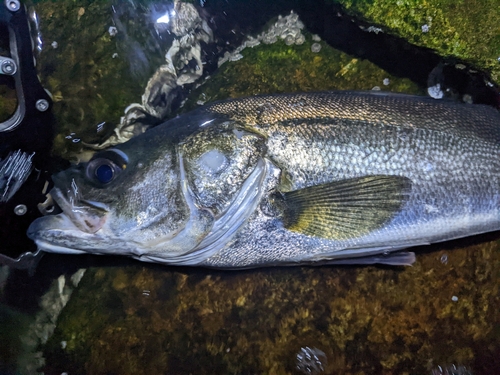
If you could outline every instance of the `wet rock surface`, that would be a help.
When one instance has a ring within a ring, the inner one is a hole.
[[[485,69],[491,72],[493,80],[499,83],[500,77],[500,45],[498,19],[500,19],[500,9],[496,0],[490,0],[472,3],[447,0],[436,2],[421,0],[399,0],[395,2],[388,0],[363,1],[349,0],[337,0],[332,2],[342,5],[348,13],[359,16],[365,20],[374,24],[385,32],[394,34],[403,37],[413,44],[436,50],[440,55],[451,56],[473,63],[476,67]]]
[[[109,373],[131,374],[174,373],[300,374],[310,369],[328,374],[354,374],[367,373],[390,374],[429,374],[440,369],[467,368],[474,374],[494,374],[500,363],[497,355],[500,349],[498,326],[500,302],[498,278],[500,274],[500,250],[497,242],[478,237],[473,245],[461,248],[459,242],[432,247],[432,252],[419,254],[415,266],[406,268],[352,267],[334,267],[274,268],[233,272],[225,272],[136,265],[124,268],[89,268],[61,315],[57,326],[44,351],[47,365],[43,369],[45,374],[59,374],[64,371],[72,374]],[[302,355],[297,369],[297,353]],[[310,353],[318,357],[319,365]]]
[[[367,60],[357,58],[333,48],[316,36],[304,31],[304,42],[298,45],[287,45],[285,40],[278,39],[272,44],[260,43],[249,48],[246,41],[243,46],[234,50],[243,56],[236,61],[226,62],[211,76],[206,79],[193,90],[180,112],[186,112],[206,103],[218,100],[270,93],[319,91],[324,90],[369,90],[382,88],[386,91],[403,92],[414,94],[425,94],[425,89],[406,78],[398,77],[391,74]],[[260,35],[266,35],[273,34],[273,25],[268,32],[264,31]]]

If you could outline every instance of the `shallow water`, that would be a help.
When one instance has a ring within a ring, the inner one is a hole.
[[[110,257],[46,255],[33,273],[2,269],[0,277],[0,373],[91,374],[324,374],[497,374],[500,367],[500,254],[498,232],[417,249],[417,261],[413,267],[293,267],[223,272],[214,270],[165,267]],[[475,71],[474,62],[440,57],[439,53],[409,43],[405,38],[370,29],[371,25],[330,2],[246,2],[209,0],[195,4],[213,31],[216,40],[202,45],[203,77],[177,90],[167,118],[207,101],[262,93],[343,89],[381,89],[422,94],[437,80],[450,89],[447,95],[494,105],[496,85],[487,72]],[[152,2],[39,2],[33,4],[40,18],[44,46],[38,60],[42,84],[52,92],[57,123],[54,152],[66,158],[80,158],[89,151],[83,144],[99,143],[108,138],[129,104],[139,102],[146,86],[172,43],[173,36],[153,23],[171,5]],[[289,15],[292,8],[304,24],[305,43],[288,45],[284,40],[246,48],[218,67],[224,53],[239,47],[248,34],[257,35],[277,22],[275,17]],[[315,53],[311,49],[316,42],[322,47]],[[108,27],[116,26],[116,36]]]
[[[69,277],[77,267],[90,260],[86,256],[79,265],[67,257],[46,257],[34,278],[17,277],[14,285],[8,285],[5,291],[7,301],[16,300],[19,308],[32,304],[31,312],[17,318],[25,323],[14,326],[10,335],[22,334],[25,343],[17,348],[25,366],[36,364],[23,350],[36,352],[37,348],[26,344],[28,338],[35,342],[45,335],[49,341],[40,349],[45,360],[44,374],[61,374],[115,373],[120,374],[183,373],[210,374],[214,373],[251,374],[257,373],[300,374],[296,367],[304,364],[296,359],[302,348],[311,348],[325,353],[320,359],[324,373],[335,374],[429,374],[440,366],[461,366],[476,374],[495,374],[499,364],[497,355],[500,349],[498,325],[500,254],[494,235],[422,249],[414,266],[405,268],[373,267],[313,267],[275,268],[229,272],[146,265],[135,262],[118,265],[115,259],[92,259],[90,263],[101,262],[102,267],[94,266],[87,269],[77,289]],[[57,275],[66,262],[73,270],[53,283],[52,287],[42,298],[43,312],[29,300],[39,286]],[[51,324],[64,300],[69,300],[61,312],[53,333]]]

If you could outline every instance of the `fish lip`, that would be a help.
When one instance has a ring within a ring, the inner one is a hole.
[[[49,193],[52,197],[54,202],[64,213],[68,213],[68,211],[72,211],[76,202],[72,203],[70,199],[66,198],[65,194],[57,187],[53,187]],[[84,203],[91,208],[97,210],[108,212],[109,210],[107,205],[101,203],[83,199],[78,199],[78,202]]]
[[[76,195],[73,199],[67,197],[60,188],[54,186],[49,193],[52,197],[55,205],[56,205],[63,211],[57,215],[65,215],[77,228],[84,232],[93,234],[101,229],[105,222],[109,210],[107,206],[103,204],[83,199],[79,199]]]
[[[68,217],[68,211],[71,211],[70,207],[71,205],[68,200],[59,188],[55,187],[54,187],[50,190],[49,194],[52,196],[54,204],[55,204],[61,209],[62,213],[66,214]]]

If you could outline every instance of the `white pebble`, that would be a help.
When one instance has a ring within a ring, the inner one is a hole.
[[[313,43],[311,46],[311,50],[313,53],[317,53],[320,52],[321,48],[321,44],[317,43]]]
[[[374,26],[370,26],[364,31],[371,32],[377,34],[380,32],[383,32],[382,29]]]
[[[457,302],[458,301],[458,297],[456,296],[452,296],[451,300],[454,302]]]
[[[295,44],[298,45],[302,45],[305,41],[305,36],[302,34],[301,34],[297,36],[295,40]]]
[[[234,53],[236,54],[231,54],[229,58],[229,61],[234,62],[239,60],[243,58],[243,55],[239,53]]]
[[[116,35],[117,35],[118,31],[116,27],[114,26],[110,26],[108,30],[108,32],[112,37]]]
[[[427,91],[430,97],[434,98],[435,99],[442,99],[444,95],[444,94],[439,83],[434,86],[430,87],[428,87]]]

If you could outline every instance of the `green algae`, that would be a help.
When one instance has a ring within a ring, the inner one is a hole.
[[[36,2],[35,8],[42,23],[42,34],[45,45],[38,61],[38,68],[43,86],[51,92],[54,102],[53,111],[57,119],[57,136],[54,143],[54,153],[69,158],[83,147],[81,142],[93,143],[106,138],[119,122],[124,110],[130,103],[138,101],[149,76],[154,72],[145,68],[142,74],[132,74],[126,46],[130,37],[126,35],[111,36],[108,30],[112,23],[111,3],[107,1],[95,1],[78,0],[65,2],[41,1]],[[102,130],[98,131],[98,124],[103,124]]]
[[[356,58],[332,48],[324,42],[319,42],[321,49],[318,54],[311,52],[311,47],[314,42],[310,34],[306,34],[306,42],[300,46],[295,45],[287,46],[283,40],[269,45],[261,44],[255,47],[244,49],[241,53],[244,57],[237,61],[224,63],[216,73],[201,86],[192,92],[188,101],[182,111],[187,111],[196,107],[196,102],[203,103],[218,100],[268,93],[301,92],[328,90],[370,90],[377,87],[387,91],[414,93],[422,93],[421,89],[409,79],[392,76],[374,64],[366,60]]]
[[[347,12],[379,26],[386,32],[397,35],[416,45],[433,49],[443,56],[452,56],[468,62],[479,68],[490,72],[496,83],[500,82],[500,22],[500,8],[497,0],[471,1],[443,0],[439,1],[417,0],[373,0],[369,1],[361,0],[334,0],[334,2],[342,5]],[[427,26],[428,31],[424,32]]]
[[[304,346],[315,347],[325,352],[327,359],[325,373],[346,374],[376,373],[383,374],[410,373],[428,373],[433,366],[453,363],[472,366],[476,373],[488,373],[495,365],[495,354],[500,349],[499,332],[493,328],[500,323],[499,308],[500,249],[498,242],[486,242],[455,250],[450,246],[433,247],[434,252],[418,255],[415,266],[406,268],[350,267],[273,268],[249,271],[221,272],[210,270],[181,270],[163,267],[97,268],[89,270],[62,314],[55,332],[45,349],[46,373],[98,374],[103,373],[136,374],[164,373],[229,374],[249,374],[253,373],[294,374],[295,354]],[[60,344],[63,340],[68,343],[63,350]]]

